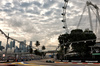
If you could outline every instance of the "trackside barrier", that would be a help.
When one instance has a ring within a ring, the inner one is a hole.
[[[100,63],[83,63],[71,62],[54,62],[56,63],[60,63],[71,64],[100,64]]]
[[[55,63],[66,63],[67,64],[67,63],[70,63],[70,64],[100,64],[100,60],[63,60],[63,61],[61,60],[56,61]],[[61,61],[62,61],[62,62]]]

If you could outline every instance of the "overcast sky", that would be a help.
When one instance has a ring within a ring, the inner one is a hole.
[[[57,46],[59,44],[58,41],[58,36],[61,34],[67,32],[61,27],[63,27],[63,23],[61,22],[62,18],[62,17],[61,13],[63,12],[62,7],[64,3],[64,1],[62,0],[0,0],[0,29],[2,29],[6,34],[9,33],[10,33],[10,37],[12,37],[16,39],[21,41],[26,40],[27,42],[32,41],[33,41],[33,46],[37,40],[40,41],[41,47],[42,45],[49,46]],[[69,2],[68,7],[66,11],[67,11],[66,20],[67,18],[68,29],[70,30],[75,29],[79,21],[80,16],[82,12],[87,0],[69,0]],[[84,15],[83,19],[80,26],[83,29],[90,28],[89,26],[89,22],[87,8],[86,11]],[[99,8],[100,6],[100,0],[91,0],[92,2],[93,3],[98,5]],[[0,40],[4,42],[2,43],[5,44],[6,40],[4,36],[0,34],[0,35],[2,38]],[[93,13],[92,14],[93,24],[95,21],[95,17]]]

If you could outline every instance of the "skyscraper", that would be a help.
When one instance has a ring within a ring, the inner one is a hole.
[[[19,46],[20,50],[23,50],[20,52],[27,52],[26,41],[26,40],[22,41],[21,41]]]
[[[2,46],[1,47],[2,41],[0,41],[0,42],[0,49],[1,51],[6,47]]]
[[[0,47],[2,42],[3,41],[0,41]]]
[[[26,40],[22,41],[26,44]]]
[[[19,45],[20,50],[22,47],[23,42],[21,41]]]
[[[16,46],[15,49],[16,47],[15,52],[20,52],[19,48]]]
[[[32,48],[32,41],[30,41],[30,45]]]
[[[13,42],[11,40],[9,47],[11,50],[13,46]]]
[[[11,46],[15,48],[15,40],[13,40],[13,46]]]
[[[10,47],[9,44],[6,44],[6,50]]]

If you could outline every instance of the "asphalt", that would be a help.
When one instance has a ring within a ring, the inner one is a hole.
[[[100,63],[81,63],[69,62],[61,62],[55,61],[55,63],[46,63],[46,60],[55,60],[51,58],[52,59],[48,59],[36,60],[30,61],[26,61],[26,63],[32,64],[32,63],[40,65],[44,65],[57,66],[100,66]]]
[[[16,62],[12,62],[4,63],[0,63],[0,66],[7,66],[11,65],[12,66],[17,66],[15,65],[20,66],[100,66],[100,64],[98,63],[93,64],[95,63],[82,63],[68,62],[63,62],[55,61],[55,63],[46,63],[46,60],[53,60],[54,62],[54,59],[50,58],[51,59],[47,59],[35,60],[28,61]]]

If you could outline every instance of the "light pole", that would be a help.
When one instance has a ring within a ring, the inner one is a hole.
[[[64,61],[65,59],[65,49],[66,47],[64,45]]]

